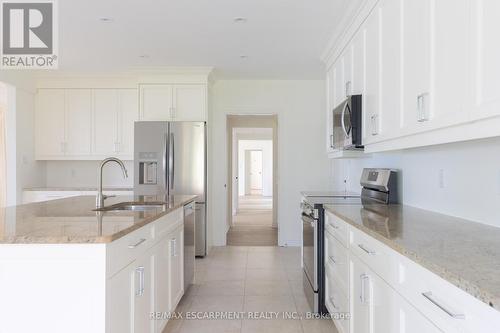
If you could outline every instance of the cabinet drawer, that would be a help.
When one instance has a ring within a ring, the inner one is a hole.
[[[325,284],[326,288],[325,293],[325,303],[328,310],[331,315],[334,322],[339,332],[340,333],[349,333],[349,299],[347,295],[336,285],[335,281],[326,276],[325,279]]]
[[[347,291],[349,287],[349,259],[348,250],[343,247],[340,242],[327,232],[325,242],[325,255],[326,253],[325,262],[325,270],[327,275],[331,278],[337,281],[339,287],[343,290]]]
[[[107,266],[106,273],[107,277],[111,277],[120,270],[135,260],[140,254],[151,246],[153,242],[154,229],[151,224],[146,225],[117,240],[110,243],[106,246],[106,258]]]
[[[397,277],[397,263],[393,255],[393,251],[385,245],[368,235],[352,227],[350,234],[351,234],[351,251],[369,266],[374,271],[384,279],[387,283],[393,283]]]
[[[349,225],[333,214],[328,212],[327,212],[325,216],[325,227],[326,231],[331,233],[334,237],[338,239],[344,247],[349,248]]]
[[[401,256],[399,260],[399,281],[395,285],[399,292],[412,304],[418,309],[438,327],[445,332],[480,332],[484,333],[493,332],[497,332],[500,325],[500,313],[487,305],[428,270],[406,258]]]

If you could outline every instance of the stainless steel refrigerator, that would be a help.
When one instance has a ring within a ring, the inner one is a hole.
[[[167,195],[180,194],[192,194],[197,195],[195,213],[195,246],[196,256],[206,256],[206,124],[202,122],[182,122],[148,121],[135,123],[134,140],[134,194],[139,195],[148,195],[163,194]]]

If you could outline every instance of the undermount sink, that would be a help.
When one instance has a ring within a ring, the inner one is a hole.
[[[110,206],[99,208],[101,209],[96,209],[96,211],[146,211],[151,210],[160,209],[164,208],[165,203],[161,202],[147,202],[133,203],[127,202],[125,203],[121,203]]]

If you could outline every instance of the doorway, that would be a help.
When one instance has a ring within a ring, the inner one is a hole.
[[[229,229],[227,235],[227,244],[235,246],[275,246],[278,242],[278,232],[277,213],[275,209],[277,201],[276,165],[277,147],[276,116],[228,116],[228,142],[230,146],[228,150],[229,171],[228,212]]]

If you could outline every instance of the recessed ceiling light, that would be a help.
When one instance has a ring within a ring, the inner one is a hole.
[[[236,23],[246,23],[247,21],[248,20],[244,17],[236,17],[232,20]]]
[[[145,54],[141,55],[139,55],[139,58],[143,58],[144,59],[149,58],[149,55]]]
[[[99,21],[106,23],[110,23],[114,21],[114,19],[109,17],[101,17],[100,16]]]
[[[246,59],[249,57],[246,55],[240,55],[239,57],[242,59]]]

